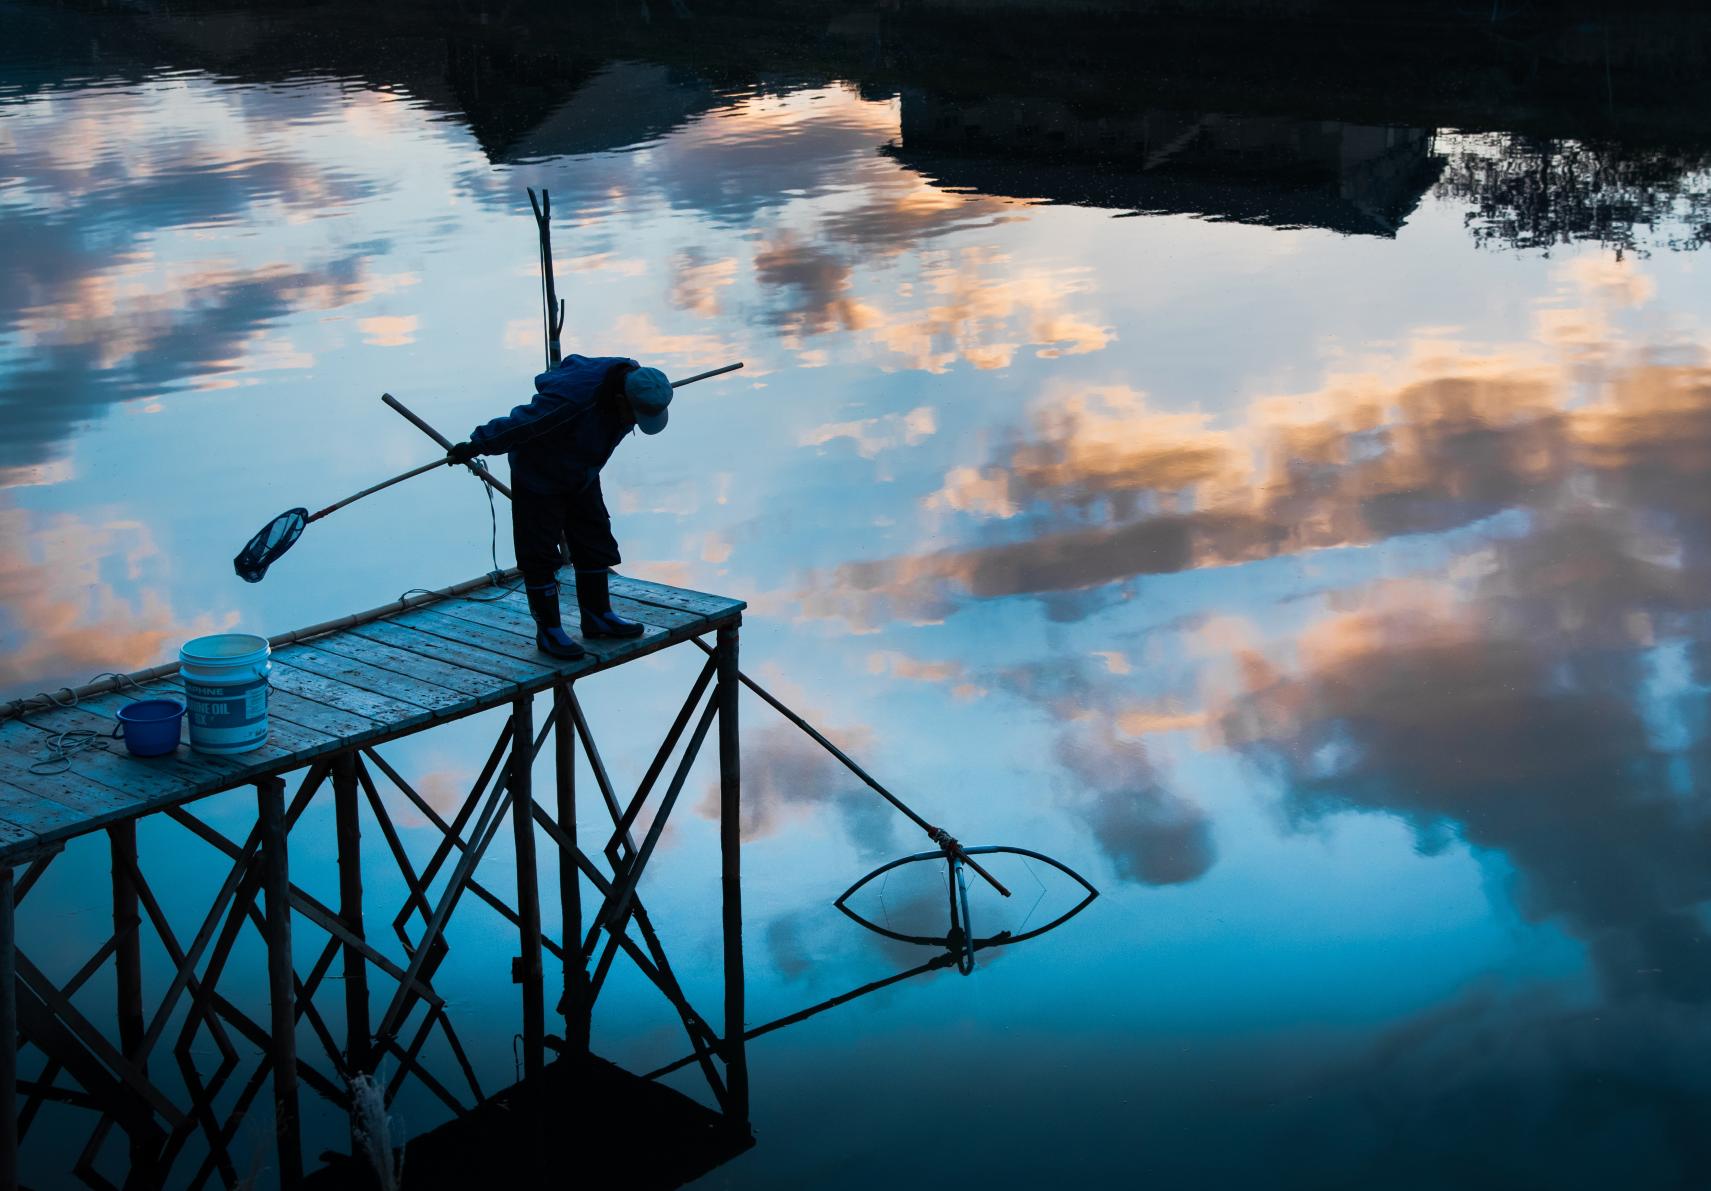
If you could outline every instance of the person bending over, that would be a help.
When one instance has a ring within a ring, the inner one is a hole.
[[[525,581],[528,604],[536,624],[538,649],[563,660],[583,657],[583,647],[562,629],[556,573],[563,563],[560,540],[566,542],[574,569],[582,637],[639,637],[645,627],[612,612],[608,587],[610,568],[622,562],[600,486],[600,470],[634,427],[651,436],[666,427],[672,390],[662,371],[626,358],[569,356],[554,368],[535,377],[536,394],[530,402],[480,426],[447,453],[452,463],[466,463],[479,455],[508,454],[513,490],[513,531],[516,560]]]

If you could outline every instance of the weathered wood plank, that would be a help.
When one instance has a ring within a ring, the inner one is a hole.
[[[196,753],[190,747],[190,719],[180,723],[177,752],[163,758],[147,758],[147,763],[163,773],[180,773],[172,761],[230,785],[262,761],[290,760],[309,744],[287,727],[277,739],[270,731],[269,738],[253,753],[231,756]],[[142,698],[172,698],[185,703],[185,686],[176,676],[156,679],[147,685],[147,695],[131,690],[89,696],[73,707],[55,711],[64,727],[83,727],[92,731],[111,732],[119,722],[115,718],[121,708]],[[39,726],[53,726],[53,721],[34,714],[31,718]],[[114,743],[110,748],[123,754],[123,743]],[[73,722],[78,717],[88,717],[84,722]]]
[[[440,610],[420,610],[398,621],[420,631],[467,641],[487,651],[527,658],[548,670],[556,669],[555,660],[535,650],[533,633],[506,624],[459,617]]]
[[[572,634],[589,652],[590,662],[565,662],[557,673],[574,678],[595,666],[606,666],[626,655],[654,647],[660,638],[693,626],[712,627],[705,617],[672,609],[662,609],[614,599],[613,610],[648,626],[642,637],[625,640],[598,638],[591,640]],[[551,666],[545,655],[534,652],[534,616],[530,616],[528,598],[518,594],[499,601],[484,602],[476,609],[447,609],[443,615],[443,625],[487,625],[489,633],[503,633],[503,639],[518,642],[512,649],[525,649]],[[565,616],[575,616],[575,607],[569,607]]]
[[[269,700],[270,723],[278,718],[322,734],[342,740],[371,732],[383,725],[381,720],[325,704],[284,689],[276,683],[270,683]]]
[[[710,616],[722,616],[746,607],[745,602],[727,597],[659,584],[614,573],[609,579],[609,589],[612,594],[663,607],[677,608]]]
[[[651,652],[651,646],[670,637],[670,631],[657,625],[645,625],[643,634],[639,637],[628,639],[579,639],[591,657],[610,663],[645,650]]]
[[[223,775],[240,774],[259,762],[289,758],[311,748],[326,745],[333,738],[324,733],[311,731],[273,714],[270,697],[269,738],[261,747],[250,753],[234,755],[213,755],[196,753],[190,748],[188,716],[181,724],[180,758],[199,763],[212,772]],[[85,699],[78,707],[101,716],[109,730],[116,725],[115,715],[121,707],[135,701],[136,697],[130,694],[108,694]],[[150,685],[150,697],[172,698],[186,703],[182,682],[175,679]]]
[[[615,666],[729,622],[744,606],[741,601],[613,576],[613,610],[648,626],[640,639],[587,641],[588,658],[563,664],[534,649],[534,626],[523,592],[488,592],[498,598],[449,600],[395,614],[276,651],[269,698],[270,736],[261,750],[234,756],[201,755],[184,748],[164,759],[136,759],[123,752],[122,742],[76,755],[68,772],[31,774],[52,732],[70,728],[110,732],[114,713],[137,692],[111,692],[90,697],[74,709],[35,712],[25,721],[0,722],[0,861],[129,818],[282,772],[341,748],[401,735],[427,724],[498,706],[520,693]],[[182,699],[182,685],[171,679],[149,683],[149,694]],[[572,582],[562,596],[567,630],[578,627]]]
[[[427,709],[363,689],[276,661],[269,680],[273,686],[312,701],[374,720],[379,728],[398,729],[415,725],[431,719],[433,715]]]
[[[253,768],[257,762],[272,757],[292,757],[350,736],[373,730],[380,721],[315,702],[270,683],[268,706],[270,732],[268,745],[254,753],[237,755],[219,764],[228,771],[234,758],[245,771]],[[95,708],[106,714],[115,713],[120,705],[132,701],[133,693],[98,696],[84,700],[79,706],[86,709]],[[156,680],[147,685],[150,695],[185,700],[182,682],[175,676]],[[186,720],[182,738],[185,750],[180,755],[215,760],[207,755],[188,752],[188,725]]]
[[[46,775],[29,773],[29,764],[37,758],[0,750],[0,778],[10,786],[29,791],[24,801],[0,800],[0,815],[43,837],[58,837],[70,830],[91,829],[113,819],[142,812],[146,805],[140,798],[113,790],[88,779],[75,770]]]
[[[472,697],[493,690],[493,679],[455,667],[424,664],[423,659],[362,640],[336,636],[318,638],[314,645],[294,645],[288,650],[281,650],[287,665],[381,695],[393,696],[441,712],[467,706]],[[414,667],[415,674],[399,673],[399,664]]]
[[[675,630],[689,628],[698,631],[712,631],[715,626],[708,616],[701,613],[649,604],[619,595],[613,595],[610,602],[614,610],[624,617]]]
[[[232,768],[216,769],[179,753],[157,758],[135,758],[126,753],[121,741],[106,738],[113,722],[91,713],[72,710],[57,713],[46,723],[33,717],[35,732],[31,737],[8,736],[0,745],[0,755],[8,756],[27,771],[30,764],[43,758],[45,749],[58,730],[94,730],[106,746],[79,751],[72,759],[69,775],[145,803],[189,789],[200,791],[231,781]]]
[[[527,612],[526,603],[520,606],[502,598],[484,601],[450,600],[436,608],[443,615],[472,623],[506,631],[523,638],[528,647],[532,649],[536,631],[532,616]]]
[[[495,620],[501,625],[532,640],[534,636],[534,621],[528,610],[526,594],[519,592],[508,592],[495,599],[479,602],[467,600],[457,600],[457,610],[453,614],[472,621],[479,618],[475,608],[490,607],[498,610]],[[643,623],[671,629],[685,627],[698,622],[706,623],[709,630],[714,627],[704,614],[691,610],[638,601],[627,596],[613,594],[611,607],[620,614]],[[567,630],[577,636],[579,614],[574,598],[574,591],[566,585],[566,593],[561,595],[561,606]]]
[[[33,843],[37,837],[35,832],[7,818],[0,818],[0,848],[12,848],[20,844]],[[19,805],[34,797],[30,791],[7,782],[0,780],[0,806]]]
[[[245,753],[198,753],[190,747],[190,719],[181,721],[177,753],[146,758],[129,755],[122,740],[111,744],[110,754],[122,762],[118,770],[99,768],[91,773],[110,785],[154,799],[179,795],[181,782],[193,782],[194,791],[203,794],[237,785],[258,770],[276,769],[337,746],[339,738],[270,714],[265,742]],[[79,709],[92,715],[107,732],[114,728],[117,709],[133,701],[125,695],[100,695],[79,705]],[[183,702],[183,689],[164,685],[153,689]],[[120,785],[112,777],[121,777],[131,784]]]
[[[555,672],[545,657],[519,650],[513,636],[501,650],[487,648],[469,631],[480,627],[456,622],[448,629],[441,625],[438,633],[431,624],[401,618],[395,621],[377,622],[351,631],[357,635],[409,651],[432,651],[433,655],[494,678],[513,683],[530,683],[548,680]]]
[[[102,740],[104,748],[81,751],[73,758],[72,769],[84,777],[145,800],[169,797],[187,787],[212,789],[232,781],[234,773],[241,772],[241,766],[213,764],[191,752],[181,738],[177,751],[162,757],[135,758],[126,751],[122,740],[108,737],[115,721],[92,713],[83,713],[63,722],[67,726],[95,731]],[[51,733],[43,733],[44,743],[51,738]]]

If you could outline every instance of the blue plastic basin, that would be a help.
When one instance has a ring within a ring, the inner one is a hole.
[[[173,753],[180,741],[182,720],[185,712],[184,703],[169,699],[152,699],[135,702],[120,709],[116,714],[127,750],[137,757],[155,757]]]

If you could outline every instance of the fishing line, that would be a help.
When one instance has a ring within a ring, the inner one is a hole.
[[[487,575],[500,590],[493,595],[484,597],[471,595],[458,597],[467,602],[493,602],[520,591],[520,586],[503,586],[501,579],[504,572],[497,560],[497,517],[493,488],[483,480],[482,486],[485,490],[490,514],[490,560],[492,568]],[[399,595],[400,601],[417,594],[434,594],[431,590],[417,587],[406,590]]]
[[[1029,921],[1038,907],[1043,901],[1047,891],[1045,884],[1041,881],[1027,857],[1020,857],[1025,868],[1041,890],[1027,913],[1016,928],[1017,934],[1025,929]]]

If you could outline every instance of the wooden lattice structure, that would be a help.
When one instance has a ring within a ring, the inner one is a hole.
[[[725,1123],[748,1136],[739,850],[738,639],[742,602],[613,576],[615,608],[648,626],[639,640],[593,642],[587,659],[561,664],[537,652],[524,599],[501,578],[479,580],[274,640],[268,745],[238,757],[178,754],[142,762],[115,749],[75,752],[64,772],[42,773],[44,749],[64,732],[110,730],[113,713],[145,683],[150,694],[172,693],[177,678],[159,669],[79,693],[74,706],[31,705],[0,720],[0,1029],[19,1043],[0,1047],[0,1184],[17,1186],[20,1145],[46,1101],[88,1109],[90,1129],[74,1172],[91,1186],[116,1183],[100,1161],[115,1127],[128,1139],[127,1187],[240,1181],[231,1146],[243,1118],[271,1085],[281,1185],[296,1186],[305,1173],[298,1098],[307,1093],[347,1107],[352,1077],[384,1070],[389,1099],[406,1079],[418,1079],[455,1113],[470,1110],[483,1093],[434,979],[448,956],[445,927],[466,895],[494,909],[517,930],[523,1069],[538,1074],[552,1049],[587,1054],[590,1013],[621,951],[672,1005]],[[723,974],[722,1030],[690,1006],[636,888],[715,721],[719,769]],[[606,768],[576,690],[591,675],[689,641],[708,656],[638,785],[622,792]],[[112,933],[69,979],[54,979],[16,946],[15,914],[41,910],[28,896],[69,840],[105,832],[112,869]],[[441,814],[378,750],[386,743],[494,708],[509,712],[474,785],[451,814]],[[164,816],[229,862],[218,892],[195,923],[173,924],[146,872],[136,827],[145,816]],[[326,904],[292,881],[290,833],[313,800],[331,797],[336,825],[338,904]],[[267,1021],[222,995],[221,978],[246,924],[266,939]],[[363,807],[385,845],[368,863],[394,863],[409,893],[385,918],[398,946],[381,946],[364,894]],[[255,789],[255,817],[246,834],[219,831],[195,803],[241,786]],[[611,824],[593,842],[577,836],[575,776],[581,751]],[[440,833],[427,862],[411,859],[386,802],[401,796]],[[476,876],[482,858],[508,825],[516,853],[513,890]],[[143,931],[153,934],[174,968],[155,1004],[144,1004]],[[564,938],[542,935],[540,853],[554,859]],[[79,1003],[99,981],[110,981],[116,1021],[98,1023]],[[547,961],[560,970],[562,1039],[548,1035]],[[293,962],[293,922],[327,937],[306,966]],[[460,1069],[449,1077],[427,1069],[422,1049],[440,1036]],[[329,983],[342,985],[342,1039],[322,1014]],[[535,789],[536,759],[551,756],[552,790]],[[178,1075],[171,1091],[155,1074],[171,1065]]]

